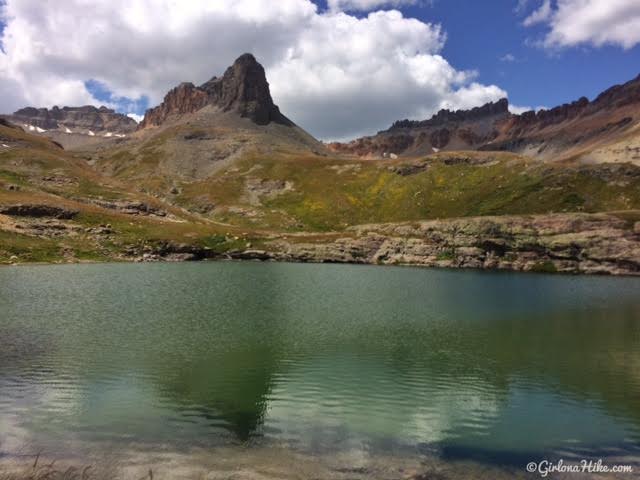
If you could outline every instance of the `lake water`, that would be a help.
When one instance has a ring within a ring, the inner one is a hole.
[[[272,448],[318,459],[348,453],[361,474],[373,458],[432,459],[443,463],[463,461],[521,469],[527,461],[545,458],[590,458],[637,457],[640,446],[640,279],[584,277],[364,266],[218,262],[189,264],[122,264],[15,267],[0,268],[0,457],[40,450],[50,457],[94,456],[106,451],[117,457],[139,452],[247,452]]]

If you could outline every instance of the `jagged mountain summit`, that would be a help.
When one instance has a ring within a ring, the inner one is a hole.
[[[246,53],[239,57],[225,72],[223,76],[219,78],[215,76],[197,88],[193,83],[187,82],[182,83],[170,91],[160,105],[147,111],[143,120],[139,125],[139,129],[161,125],[169,118],[195,112],[209,105],[216,107],[225,112],[234,112],[258,125],[266,125],[273,122],[291,126],[292,122],[280,113],[279,109],[273,102],[264,69],[257,61],[252,54]]]
[[[631,160],[640,160],[640,146],[637,131],[640,121],[637,112],[640,105],[640,76],[624,84],[612,87],[603,92],[591,102],[585,96],[574,102],[553,108],[526,112],[519,115],[510,113],[508,99],[504,99],[468,110],[451,111],[444,109],[425,121],[403,120],[394,122],[390,128],[374,135],[357,139],[347,143],[332,143],[328,147],[336,153],[375,158],[391,155],[412,156],[428,155],[443,150],[498,150],[509,151],[546,160],[558,160],[578,156],[597,161],[627,161],[629,150],[637,153]]]
[[[273,101],[264,69],[252,54],[247,53],[240,56],[224,73],[222,77],[214,77],[200,86],[188,82],[182,83],[168,92],[161,104],[148,110],[131,139],[115,148],[105,146],[96,156],[96,165],[106,173],[147,179],[151,176],[168,185],[175,179],[205,179],[231,162],[244,158],[287,153],[317,154],[326,152],[324,145],[283,115]]]

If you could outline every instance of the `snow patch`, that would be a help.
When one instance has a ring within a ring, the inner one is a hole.
[[[39,127],[35,127],[36,131],[39,133],[43,133],[47,131],[48,130],[43,129]]]
[[[126,135],[124,134],[115,134],[115,136],[121,138],[126,137]]]
[[[93,131],[89,130],[88,133],[89,136],[95,136],[95,133]]]
[[[28,125],[29,132],[30,131],[35,131],[36,128],[32,125]]]
[[[437,153],[441,150],[440,149],[433,147],[432,146],[432,150],[436,153]]]
[[[2,147],[7,148],[9,148],[9,145],[3,143],[2,146]]]
[[[112,137],[113,135],[113,133],[112,132],[108,132],[103,136],[106,137]]]
[[[69,128],[65,126],[65,133],[69,134],[73,133]]]

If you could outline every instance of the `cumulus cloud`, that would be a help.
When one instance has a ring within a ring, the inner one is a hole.
[[[405,17],[397,10],[372,12],[363,18],[340,11],[320,12],[311,0],[230,0],[177,2],[172,0],[134,0],[42,2],[38,0],[7,0],[2,7],[2,17],[6,25],[1,40],[4,50],[0,55],[0,83],[5,94],[0,97],[0,111],[10,111],[25,104],[40,106],[94,104],[105,104],[126,112],[142,113],[138,109],[142,104],[157,105],[168,90],[182,81],[201,83],[222,72],[241,53],[252,52],[265,67],[274,99],[284,113],[312,134],[324,139],[347,138],[385,128],[398,118],[424,118],[441,108],[467,108],[505,96],[506,92],[495,86],[478,84],[476,72],[458,71],[440,54],[447,37],[440,26]]]
[[[538,106],[534,108],[533,108],[529,106],[523,106],[511,105],[510,103],[509,107],[509,111],[513,114],[515,114],[519,115],[525,112],[530,111],[535,111],[537,112],[544,109],[548,108],[543,106]]]
[[[542,5],[536,10],[526,17],[522,24],[525,26],[529,26],[544,22],[550,19],[552,13],[551,2],[550,0],[543,0]]]
[[[328,0],[327,3],[330,10],[337,11],[370,11],[384,7],[399,7],[407,5],[413,5],[418,2],[415,0]]]
[[[143,120],[144,116],[139,114],[133,113],[128,113],[127,116],[131,118],[137,122],[138,123],[139,123]]]
[[[570,47],[580,45],[591,45],[597,47],[609,44],[628,49],[640,43],[640,2],[627,0],[558,0],[557,5],[554,9],[548,0],[544,0],[542,6],[525,19],[524,25],[528,26],[540,23],[546,24],[549,29],[542,42],[543,46],[550,48]]]

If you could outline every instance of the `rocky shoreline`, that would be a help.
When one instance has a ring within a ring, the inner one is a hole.
[[[222,253],[193,246],[164,244],[159,248],[145,253],[138,261],[177,261],[214,259],[394,265],[406,265],[451,268],[464,268],[555,273],[627,275],[640,275],[640,222],[611,214],[552,214],[548,215],[479,217],[391,224],[375,224],[352,227],[337,238],[327,241],[322,238],[307,242],[302,238],[278,238],[265,242],[264,247],[232,250]]]
[[[35,204],[0,205],[0,232],[23,235],[34,240],[56,240],[61,250],[60,260],[71,262],[82,260],[74,253],[79,241],[90,244],[108,260],[146,262],[159,261],[241,260],[280,261],[314,263],[339,263],[416,266],[581,274],[640,275],[640,211],[589,214],[585,213],[567,213],[536,215],[490,216],[379,224],[357,225],[338,232],[265,232],[222,237],[218,244],[212,244],[204,237],[185,242],[178,239],[166,240],[145,236],[132,243],[121,237],[120,226],[105,224],[89,227],[83,226],[74,220],[79,211],[69,208]],[[154,215],[163,218],[167,214],[144,204],[130,203],[113,204],[121,213]],[[5,251],[3,255],[13,263],[22,263],[17,255],[10,255]]]

